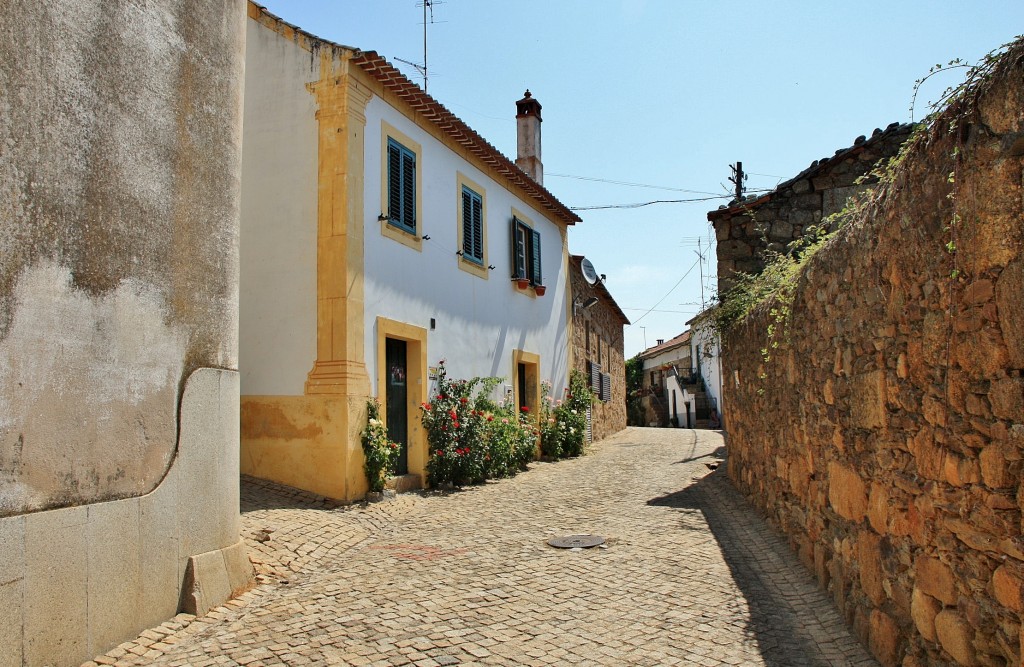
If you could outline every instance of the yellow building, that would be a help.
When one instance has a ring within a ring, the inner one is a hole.
[[[522,405],[537,406],[541,380],[550,380],[558,392],[566,386],[570,366],[569,331],[572,313],[567,272],[567,229],[580,219],[543,187],[540,147],[541,106],[529,93],[517,102],[519,157],[514,163],[378,55],[323,41],[288,24],[249,2],[243,148],[240,323],[240,362],[242,401],[242,472],[349,501],[363,496],[367,490],[359,434],[365,424],[367,398],[379,397],[391,436],[404,444],[404,485],[422,485],[428,445],[419,418],[419,405],[429,399],[431,366],[444,357],[452,377],[502,376],[503,386]]]

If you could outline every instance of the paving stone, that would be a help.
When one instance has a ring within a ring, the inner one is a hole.
[[[460,490],[402,494],[386,503],[343,505],[273,483],[242,477],[242,531],[262,582],[242,597],[197,620],[184,614],[107,655],[134,665],[419,665],[760,665],[773,666],[875,665],[784,541],[731,486],[722,467],[710,474],[704,463],[724,456],[723,436],[713,431],[631,428],[593,446],[588,456],[564,462],[534,464],[520,476]],[[551,537],[592,533],[606,537],[605,548],[561,550],[546,546]]]

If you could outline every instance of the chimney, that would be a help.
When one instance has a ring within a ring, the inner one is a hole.
[[[533,97],[528,89],[523,98],[517,102],[517,140],[518,147],[516,165],[535,180],[539,184],[543,185],[543,168],[541,158],[541,104]]]
[[[656,345],[659,346],[664,344],[664,339],[657,339],[656,341]]]

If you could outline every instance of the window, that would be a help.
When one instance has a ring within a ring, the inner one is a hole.
[[[543,284],[543,278],[541,264],[541,241],[539,233],[514,215],[511,223],[513,279],[527,279],[534,285],[538,286]]]
[[[389,136],[387,148],[387,186],[388,222],[412,234],[416,234],[416,153]]]
[[[482,265],[484,261],[483,218],[483,201],[481,195],[464,184],[461,192],[462,206],[462,245],[463,259]]]

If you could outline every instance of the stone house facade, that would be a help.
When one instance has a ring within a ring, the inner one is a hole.
[[[626,386],[623,327],[630,323],[610,293],[603,278],[590,285],[581,267],[585,258],[580,255],[569,255],[569,273],[573,307],[572,330],[572,367],[591,379],[591,388],[598,397],[591,410],[590,435],[592,440],[600,440],[626,428]]]
[[[360,440],[368,398],[378,398],[390,437],[403,445],[401,485],[421,487],[429,455],[419,407],[431,397],[431,367],[443,358],[451,378],[504,377],[494,399],[508,397],[537,414],[542,379],[551,382],[556,395],[565,390],[571,365],[567,234],[580,219],[544,188],[540,145],[541,105],[528,93],[515,103],[520,152],[514,163],[377,54],[327,42],[286,23],[251,1],[248,5],[241,226],[240,349],[243,472],[341,500],[360,499],[367,491]]]

